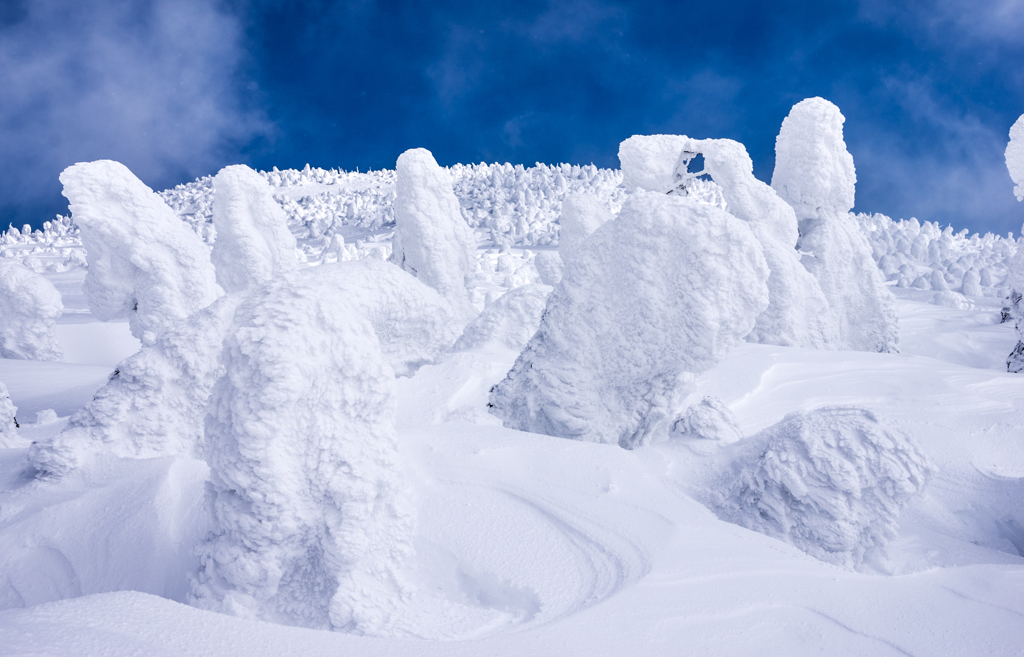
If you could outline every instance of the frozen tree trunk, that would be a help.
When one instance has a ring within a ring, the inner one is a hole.
[[[450,175],[438,165],[429,151],[421,148],[408,150],[399,157],[397,163],[396,197],[394,203],[396,225],[391,259],[396,264],[434,289],[451,304],[456,314],[465,324],[476,314],[471,302],[470,293],[475,275],[475,260],[476,242],[474,233],[462,217],[458,201],[453,191]]]
[[[371,634],[386,633],[406,592],[398,568],[412,549],[413,516],[405,500],[394,428],[394,374],[367,314],[338,290],[329,266],[295,272],[258,290],[239,307],[225,343],[226,374],[216,386],[206,427],[215,535],[200,547],[201,569],[193,582],[191,601],[198,606],[274,622]]]
[[[223,168],[214,179],[213,221],[216,231],[216,238],[211,254],[211,259],[216,268],[216,280],[227,293],[244,292],[269,281],[281,274],[296,269],[298,265],[295,253],[296,241],[288,228],[286,215],[280,205],[274,200],[270,186],[264,178],[244,164]]]
[[[776,142],[776,164],[771,187],[795,210],[800,229],[799,249],[804,252],[803,263],[817,280],[830,306],[839,335],[841,348],[865,351],[898,352],[899,328],[894,299],[886,287],[882,276],[872,257],[872,252],[865,236],[849,213],[854,204],[856,178],[852,156],[847,152],[842,131],[844,118],[836,106],[822,98],[811,98],[796,104],[784,121]]]
[[[751,331],[757,316],[768,305],[767,269],[760,247],[746,224],[717,208],[685,198],[637,190],[614,221],[605,224],[586,240],[576,258],[567,263],[563,278],[549,298],[540,326],[506,378],[491,393],[491,409],[509,428],[631,448],[645,444],[659,433],[667,434],[682,376],[708,370]]]
[[[48,361],[63,361],[63,351],[56,336],[56,321],[63,312],[62,298],[59,292],[47,279],[17,262],[0,262],[0,358]]]
[[[220,293],[207,249],[200,238],[149,188],[120,163],[103,160],[73,165],[60,175],[75,223],[79,226],[89,262],[84,290],[93,314],[104,321],[127,317],[132,333],[146,345],[153,344],[160,333],[178,321],[211,304]]]

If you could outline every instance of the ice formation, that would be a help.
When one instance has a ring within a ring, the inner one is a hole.
[[[220,298],[207,308],[165,329],[155,341],[120,363],[108,381],[87,405],[73,415],[61,433],[49,439],[33,443],[30,450],[30,462],[43,477],[62,477],[99,453],[124,458],[146,458],[166,456],[185,456],[198,457],[202,455],[203,421],[212,387],[223,373],[221,345],[239,299],[235,294]]]
[[[280,205],[274,200],[270,186],[264,178],[244,164],[223,168],[214,179],[213,223],[216,230],[216,238],[210,256],[215,267],[217,283],[228,293],[243,292],[271,280],[277,275],[297,268],[296,241],[288,228],[286,215]]]
[[[743,437],[735,416],[725,403],[718,397],[705,396],[702,400],[690,406],[680,418],[673,423],[670,435],[674,438],[693,438],[714,441],[721,444],[729,444],[737,442]]]
[[[776,142],[776,164],[771,186],[796,212],[801,236],[797,246],[804,254],[802,262],[817,280],[830,306],[839,335],[841,348],[853,350],[892,352],[898,351],[899,328],[894,299],[872,258],[872,248],[849,211],[853,208],[856,178],[853,161],[843,140],[842,126],[845,119],[836,106],[822,98],[809,98],[795,105],[784,121]]]
[[[2,261],[0,265],[0,358],[51,361],[61,361],[64,353],[56,337],[56,321],[64,311],[60,293],[46,278],[16,262]]]
[[[198,606],[281,623],[370,634],[386,633],[405,592],[398,570],[411,548],[414,521],[404,502],[394,427],[394,371],[388,364],[371,320],[336,287],[338,265],[297,271],[256,291],[239,307],[225,343],[226,373],[214,390],[206,431],[211,474],[210,497],[216,531],[199,549],[202,567],[193,581],[191,601]]]
[[[507,292],[487,306],[481,314],[467,326],[454,346],[454,350],[467,350],[489,345],[496,345],[517,351],[521,351],[537,331],[547,300],[552,288],[546,285],[532,284],[518,287]]]
[[[788,415],[783,421],[733,446],[731,466],[721,475],[722,495],[711,503],[723,519],[782,540],[819,559],[853,569],[882,554],[887,544],[896,536],[897,520],[905,504],[922,489],[933,470],[923,453],[907,436],[887,425],[869,411],[857,408],[833,407]]]
[[[458,315],[467,322],[475,314],[469,293],[474,281],[476,242],[474,234],[462,217],[458,200],[453,193],[450,174],[438,165],[429,151],[421,148],[406,151],[398,158],[395,206],[395,228],[392,256],[392,261],[437,291],[450,302]]]
[[[149,188],[120,163],[103,160],[73,165],[60,175],[75,223],[80,227],[82,242],[88,252],[89,264],[84,289],[93,314],[103,321],[127,317],[133,334],[145,344],[152,344],[161,332],[176,322],[211,304],[219,293],[208,251],[200,238]]]
[[[667,428],[682,376],[708,370],[753,328],[756,317],[768,305],[767,268],[760,247],[746,224],[717,208],[682,197],[637,190],[614,221],[605,224],[588,238],[577,257],[567,264],[562,281],[551,294],[539,329],[506,377],[491,393],[492,410],[508,427],[550,435],[636,448]]]
[[[1018,201],[1024,201],[1024,114],[1012,126],[1009,134],[1010,140],[1005,151],[1005,159],[1008,170],[1015,186],[1013,191]]]
[[[0,382],[0,448],[12,447],[16,445],[20,442],[16,430],[16,419],[17,409],[11,400],[6,385]]]

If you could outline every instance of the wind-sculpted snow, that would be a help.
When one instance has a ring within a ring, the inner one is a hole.
[[[51,361],[62,361],[63,351],[57,339],[55,322],[63,312],[62,296],[49,280],[16,262],[0,262],[0,357],[6,358]]]
[[[466,327],[454,347],[455,350],[466,350],[494,344],[517,351],[521,351],[537,331],[547,300],[552,288],[546,285],[532,284],[512,289],[488,305],[481,314]]]
[[[452,190],[450,174],[438,166],[430,152],[424,149],[411,149],[398,157],[395,209],[396,223],[391,261],[440,293],[452,306],[461,319],[467,321],[475,314],[470,297],[470,290],[474,285],[476,242],[474,233],[462,218],[458,202]]]
[[[281,207],[273,198],[271,188],[264,178],[243,164],[223,168],[214,179],[213,223],[216,230],[216,237],[210,256],[216,268],[217,283],[228,293],[244,292],[269,281],[278,275],[296,269],[298,265],[295,253],[296,242],[288,227],[285,214]]]
[[[817,280],[831,310],[832,321],[838,328],[840,349],[888,352],[898,351],[899,330],[894,298],[885,286],[883,278],[871,257],[872,251],[857,222],[848,212],[853,208],[856,179],[852,156],[847,152],[842,131],[844,117],[836,106],[822,98],[810,98],[795,105],[783,123],[776,142],[776,164],[771,187],[794,208],[801,230],[797,248],[804,253],[801,261]]]
[[[723,487],[719,493],[712,493],[712,504],[723,519],[788,542],[816,558],[850,568],[861,566],[865,561],[884,554],[885,546],[897,536],[897,519],[909,500],[923,489],[933,470],[917,446],[899,431],[886,425],[867,409],[834,407],[788,415],[783,421],[730,448],[731,465],[716,482]]]
[[[82,242],[88,252],[89,266],[84,287],[92,312],[103,321],[127,317],[133,334],[145,344],[152,344],[160,333],[176,322],[211,304],[219,293],[208,251],[202,242],[153,191],[146,186],[123,165],[116,162],[103,160],[73,165],[60,175],[75,223],[80,227]]]
[[[225,374],[215,387],[206,432],[211,478],[210,493],[216,533],[199,548],[202,567],[193,582],[191,601],[197,606],[282,623],[371,634],[387,633],[407,592],[398,570],[412,550],[413,516],[405,501],[394,428],[394,372],[386,360],[372,322],[336,286],[335,265],[292,273],[256,291],[239,306],[225,342]]]
[[[757,315],[768,305],[767,268],[759,246],[746,224],[717,208],[682,197],[637,190],[616,219],[602,226],[585,242],[577,257],[567,264],[563,279],[550,296],[539,330],[491,396],[493,411],[509,428],[633,448],[649,442],[660,431],[665,431],[683,375],[708,370],[753,328]]]
[[[235,294],[219,298],[211,306],[164,330],[156,341],[120,363],[108,381],[86,406],[73,415],[62,432],[48,440],[34,443],[30,451],[30,462],[41,476],[51,478],[62,477],[96,455],[105,454],[123,458],[147,458],[167,456],[198,456],[202,455],[203,421],[213,386],[223,373],[221,345],[239,299]]]
[[[0,381],[0,448],[12,447],[19,442],[16,430],[16,419],[17,409],[11,400],[6,386]]]

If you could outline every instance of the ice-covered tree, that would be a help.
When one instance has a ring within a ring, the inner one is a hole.
[[[546,285],[530,284],[512,289],[488,305],[480,315],[467,325],[454,347],[455,350],[466,350],[493,345],[521,352],[538,328],[547,300],[552,288]]]
[[[716,207],[682,197],[637,190],[616,218],[595,231],[566,265],[563,278],[549,298],[539,329],[506,377],[491,393],[492,411],[510,428],[632,448],[645,444],[662,431],[666,434],[684,373],[699,373],[711,367],[747,334],[768,303],[768,271],[759,245],[747,225]]]
[[[608,209],[596,196],[583,194],[574,194],[566,197],[563,202],[560,220],[559,247],[558,252],[563,264],[575,259],[585,240],[600,227],[615,218]]]
[[[5,448],[15,446],[20,442],[16,431],[16,417],[17,409],[10,398],[7,386],[0,381],[0,448]]]
[[[871,247],[850,211],[854,204],[856,176],[852,157],[846,149],[842,127],[845,120],[838,108],[827,100],[817,97],[804,100],[794,106],[784,121],[776,142],[776,163],[771,187],[795,210],[800,230],[799,249],[804,253],[802,263],[814,276],[829,303],[838,331],[841,349],[892,352],[898,351],[899,330],[894,298],[886,287],[881,273],[873,260]]]
[[[1024,313],[1021,307],[1021,296],[1024,292],[1024,248],[1018,247],[1017,254],[1008,262],[1009,278],[1008,282],[1011,286],[1010,301],[1009,316],[1015,321],[1018,338],[1018,343],[1007,359],[1007,371],[1016,373],[1024,370]],[[1024,201],[1024,114],[1012,126],[1009,134],[1010,140],[1005,151],[1005,161],[1012,180],[1015,184],[1014,193],[1019,201]]]
[[[908,501],[922,490],[933,470],[923,453],[907,436],[887,425],[874,414],[864,409],[835,407],[788,415],[783,421],[726,449],[730,465],[711,479],[706,501],[723,519],[782,540],[819,559],[854,569],[882,555],[887,544],[896,537],[897,519]]]
[[[412,545],[414,520],[405,500],[394,427],[394,371],[372,321],[351,297],[337,288],[345,273],[332,265],[294,272],[255,291],[239,308],[225,342],[226,373],[216,386],[206,427],[215,533],[199,550],[202,567],[193,581],[191,601],[199,606],[280,623],[372,634],[387,633],[406,592],[399,570]],[[408,276],[389,265],[395,276]]]
[[[216,268],[216,280],[227,293],[242,292],[269,281],[280,274],[297,268],[298,262],[295,255],[296,241],[288,228],[286,215],[278,202],[274,200],[269,183],[260,175],[245,165],[236,165],[223,168],[214,178],[213,222],[216,230],[216,237],[211,254],[211,259]]]
[[[220,293],[208,251],[200,238],[149,188],[120,163],[102,160],[76,164],[66,169],[60,177],[76,225],[80,228],[82,242],[88,252],[88,271],[83,288],[93,314],[103,321],[127,318],[133,334],[145,344],[153,344],[160,333],[178,321],[211,304]]]
[[[1007,167],[1015,186],[1013,191],[1018,201],[1024,201],[1024,114],[1012,126],[1009,134],[1010,140],[1004,154]]]
[[[397,159],[396,196],[394,201],[395,229],[391,261],[436,290],[452,304],[454,310],[464,323],[476,314],[469,297],[475,274],[475,260],[476,242],[474,234],[462,216],[458,200],[453,192],[451,178],[448,172],[440,167],[427,149],[418,148],[406,151]]]
[[[47,279],[17,262],[5,261],[0,263],[0,357],[15,359],[50,361],[59,361],[63,359],[63,351],[56,336],[56,320],[61,316],[63,309],[61,294]]]

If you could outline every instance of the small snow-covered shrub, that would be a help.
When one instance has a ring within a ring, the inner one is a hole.
[[[0,448],[5,448],[19,445],[19,438],[16,432],[16,416],[17,410],[10,398],[9,392],[4,384],[0,381]]]
[[[120,163],[103,160],[76,164],[64,170],[60,177],[75,222],[80,228],[82,242],[88,252],[88,269],[84,290],[93,314],[104,321],[127,317],[132,333],[145,344],[152,344],[161,332],[176,322],[211,304],[220,293],[207,248],[193,230],[185,223],[149,188]]]
[[[859,567],[896,537],[897,520],[906,503],[923,489],[933,470],[920,450],[907,436],[883,423],[872,412],[863,409],[834,407],[788,415],[783,421],[733,446],[732,465],[721,477],[722,490],[715,492],[711,504],[723,519],[785,541],[816,558],[846,567]]]
[[[949,290],[941,291],[934,295],[932,302],[935,305],[961,310],[971,309],[972,305],[962,294]]]
[[[106,384],[96,392],[92,400],[70,418],[66,427],[55,437],[31,445],[30,454],[31,465],[44,477],[62,477],[95,454],[107,454],[123,458],[146,458],[166,456],[202,456],[203,420],[213,386],[223,373],[221,345],[239,299],[235,294],[219,298],[210,306],[164,330],[153,344],[144,346],[140,351],[121,362]]]
[[[725,403],[717,397],[705,396],[701,401],[690,406],[686,411],[672,426],[671,434],[672,438],[692,438],[715,441],[721,444],[729,444],[737,442],[743,437],[735,416]]]
[[[817,280],[830,306],[839,335],[841,348],[862,351],[893,352],[898,350],[899,330],[894,298],[885,285],[883,277],[873,259],[872,249],[854,217],[848,213],[853,208],[856,179],[852,157],[846,149],[842,129],[845,119],[836,106],[821,98],[809,98],[795,105],[784,121],[776,142],[776,164],[771,185],[780,197],[793,207],[799,220],[801,237],[796,247],[805,253],[802,262]]]
[[[64,311],[60,293],[47,279],[16,262],[0,260],[0,357],[15,359],[50,361],[62,361],[63,351],[56,337],[56,321]]]
[[[506,377],[491,393],[492,411],[510,428],[631,448],[646,444],[659,430],[666,433],[681,378],[686,372],[699,373],[713,366],[751,331],[757,316],[768,305],[767,268],[759,246],[747,225],[716,207],[682,197],[639,190],[632,195],[616,219],[603,225],[586,240],[575,258],[567,263],[561,282],[550,295],[539,329]]]
[[[216,280],[227,293],[242,292],[273,279],[277,275],[297,268],[298,262],[295,255],[296,241],[288,227],[286,214],[272,196],[272,190],[264,178],[244,164],[223,168],[214,179],[213,221],[216,231],[216,238],[210,256],[216,268]]]
[[[537,254],[534,259],[534,265],[537,270],[542,284],[549,286],[553,286],[558,284],[562,277],[563,263],[559,254],[545,251]]]
[[[552,288],[546,285],[532,284],[514,288],[489,304],[479,316],[468,325],[455,345],[454,350],[468,350],[491,344],[499,345],[520,352],[527,344],[538,328],[547,300]]]
[[[406,504],[394,428],[395,378],[370,319],[337,288],[331,265],[294,272],[257,290],[239,306],[225,342],[225,374],[215,387],[206,429],[211,479],[208,492],[216,531],[198,550],[202,567],[192,581],[191,603],[201,607],[281,623],[370,634],[386,634],[407,591],[398,571],[411,549],[414,520]]]
[[[474,281],[476,241],[474,234],[462,217],[458,200],[453,192],[450,173],[438,165],[429,151],[421,148],[408,150],[398,158],[395,206],[395,231],[391,261],[436,290],[452,304],[454,311],[466,322],[475,314],[470,301],[469,290]]]

